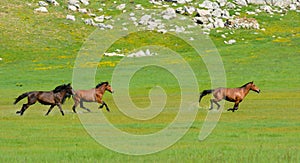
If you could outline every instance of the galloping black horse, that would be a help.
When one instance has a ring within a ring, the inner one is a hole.
[[[70,82],[68,85],[64,84],[56,87],[54,90],[50,91],[36,91],[28,92],[24,93],[17,98],[16,99],[14,103],[15,104],[16,104],[21,100],[26,97],[28,97],[28,102],[22,106],[21,110],[16,112],[16,114],[18,114],[22,115],[29,106],[34,104],[38,101],[40,103],[44,105],[51,105],[46,115],[48,115],[53,108],[53,107],[57,105],[60,110],[61,114],[64,115],[64,113],[61,106],[65,101],[66,98],[70,98],[70,96],[74,94],[74,92],[72,88]]]

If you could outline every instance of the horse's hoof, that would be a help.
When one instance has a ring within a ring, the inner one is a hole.
[[[227,110],[227,111],[231,111],[234,110],[230,108],[228,109]]]
[[[91,110],[89,109],[86,110],[89,112],[91,112]]]
[[[21,112],[20,111],[16,111],[16,114],[20,114]]]

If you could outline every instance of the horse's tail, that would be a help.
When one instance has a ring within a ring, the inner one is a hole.
[[[199,100],[199,104],[202,98],[203,97],[207,95],[212,93],[214,90],[203,90],[201,94],[200,95]]]
[[[18,97],[16,99],[14,103],[15,104],[16,104],[21,100],[29,95],[31,92],[28,92],[24,93]]]

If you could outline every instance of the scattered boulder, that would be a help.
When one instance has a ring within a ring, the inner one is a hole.
[[[66,18],[68,20],[75,21],[76,20],[74,15],[67,15]]]
[[[248,6],[248,4],[246,0],[234,0],[235,3],[240,6]]]
[[[134,53],[128,54],[127,57],[140,57],[153,56],[158,54],[156,53],[151,53],[149,49],[148,48],[145,52],[142,50],[139,51]]]
[[[224,41],[224,43],[229,45],[237,43],[236,42],[236,40],[232,39],[228,40],[230,41]]]
[[[126,4],[121,4],[117,6],[116,9],[119,10],[124,10],[126,8]]]
[[[46,0],[47,2],[54,5],[54,6],[58,6],[60,4],[55,0]]]
[[[113,56],[117,56],[124,57],[126,55],[122,54],[121,54],[114,52],[110,53],[104,53],[104,56],[112,57]]]
[[[172,8],[168,8],[161,13],[162,14],[162,18],[168,20],[175,18],[176,18],[176,11]]]
[[[220,7],[224,7],[226,5],[227,1],[228,0],[217,0],[218,3]]]
[[[88,12],[89,11],[85,8],[79,8],[78,11],[79,12],[83,14],[87,14]]]
[[[40,1],[39,0],[38,5],[42,7],[47,7],[48,5],[49,4],[44,1]]]
[[[68,5],[68,9],[72,11],[77,11],[77,7],[73,5]]]
[[[80,0],[80,2],[86,6],[89,5],[89,0]]]
[[[105,15],[100,15],[102,16],[98,16],[94,18],[94,21],[100,23],[104,22],[105,17],[103,16]]]
[[[40,7],[38,8],[37,8],[34,10],[35,12],[48,13],[48,11],[46,7]]]

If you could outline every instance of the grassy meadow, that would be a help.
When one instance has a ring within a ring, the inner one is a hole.
[[[112,151],[97,143],[84,129],[77,114],[72,113],[71,109],[73,101],[68,99],[63,107],[66,115],[62,117],[56,106],[48,117],[44,116],[49,107],[39,104],[32,105],[21,117],[14,113],[22,107],[24,100],[13,106],[14,98],[25,92],[35,90],[51,90],[60,84],[72,82],[73,66],[79,50],[88,36],[96,29],[83,24],[80,20],[73,22],[65,20],[65,16],[71,12],[66,10],[63,5],[59,7],[49,6],[47,14],[33,13],[37,1],[33,0],[1,0],[0,5],[0,59],[0,125],[0,162],[134,162],[272,162],[300,162],[300,156],[300,59],[300,14],[292,11],[283,16],[276,14],[272,17],[266,14],[254,16],[265,30],[243,30],[218,29],[211,31],[210,37],[221,55],[224,65],[228,87],[237,87],[253,80],[261,90],[260,94],[251,92],[241,104],[239,110],[235,113],[224,111],[215,129],[204,141],[199,141],[198,136],[209,107],[209,96],[205,97],[200,104],[196,119],[184,137],[167,149],[154,154],[142,156],[134,156],[122,154]],[[133,120],[123,115],[114,103],[112,94],[106,93],[104,99],[111,109],[111,113],[91,107],[92,113],[85,113],[82,109],[76,108],[84,114],[91,114],[102,111],[110,122],[122,130],[130,133],[139,134],[154,133],[164,128],[173,120],[177,113],[176,107],[179,103],[176,99],[180,99],[179,87],[174,76],[162,69],[152,67],[148,67],[139,71],[132,79],[130,95],[137,106],[145,107],[149,104],[148,91],[158,83],[164,88],[167,94],[166,110],[156,117],[148,121]],[[194,58],[193,51],[183,41],[174,39],[169,35],[164,35],[153,32],[143,32],[118,40],[110,49],[125,49],[129,51],[139,48],[143,43],[152,44],[163,42],[163,46],[170,47],[187,59],[197,78],[199,85],[199,91],[210,88],[210,79],[205,65],[200,58]],[[104,57],[97,67],[96,81],[110,81],[113,70],[123,57]],[[115,3],[104,1],[92,1],[91,5],[96,7],[99,3],[106,2],[105,14],[116,15],[121,12],[113,10]],[[231,45],[226,45],[220,34],[231,33],[226,39],[236,39],[238,43]],[[145,7],[152,8],[148,1],[134,1],[140,3]],[[232,107],[232,103],[225,102],[225,108]],[[67,0],[59,0],[60,4],[66,4]]]

